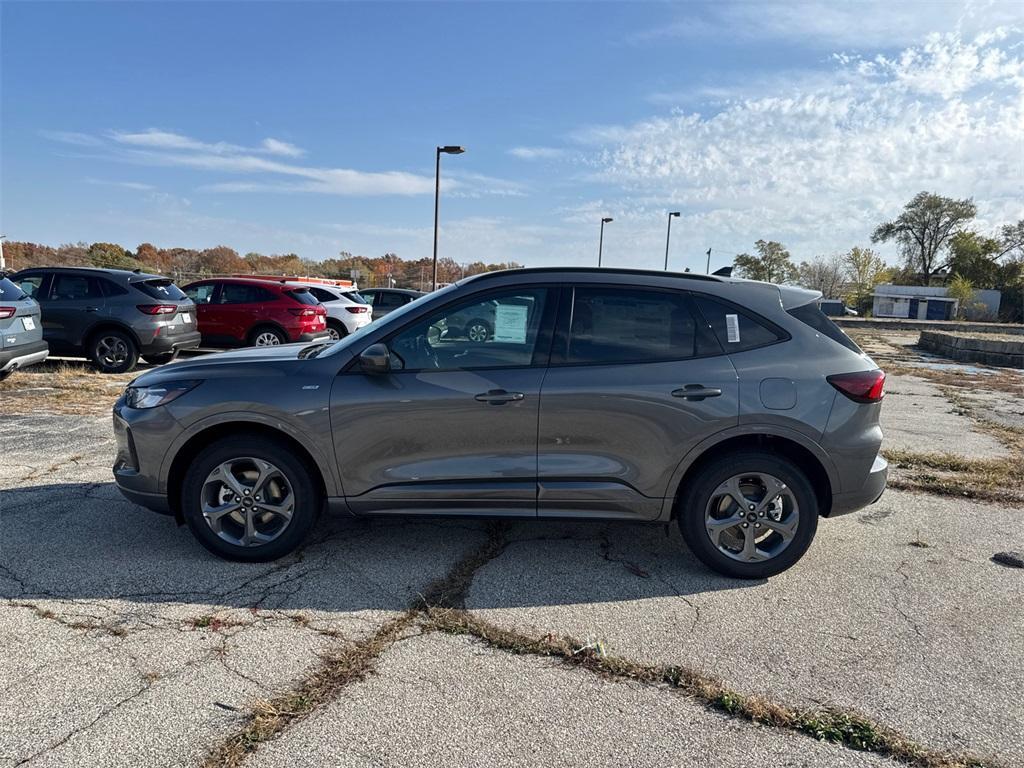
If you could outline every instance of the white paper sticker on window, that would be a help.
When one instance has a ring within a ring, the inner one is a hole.
[[[493,338],[495,342],[500,342],[526,344],[528,307],[520,305],[498,305],[495,310],[495,325]]]
[[[738,343],[740,340],[740,334],[737,314],[726,314],[727,341],[730,343]]]

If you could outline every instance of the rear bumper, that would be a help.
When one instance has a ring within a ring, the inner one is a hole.
[[[299,334],[295,341],[299,342],[330,341],[330,337],[326,330],[316,332]]]
[[[143,345],[139,352],[144,355],[152,355],[198,348],[201,342],[201,334],[197,331],[164,336],[156,336],[147,344]]]
[[[0,372],[5,372],[42,362],[47,358],[49,351],[47,341],[34,342],[0,350]]]
[[[879,453],[875,459],[863,485],[855,491],[833,495],[831,508],[828,517],[834,517],[854,512],[878,501],[886,488],[888,469],[888,463]]]

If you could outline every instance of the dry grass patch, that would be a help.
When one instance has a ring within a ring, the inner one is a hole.
[[[882,453],[890,463],[892,471],[888,484],[891,488],[920,491],[984,501],[1003,502],[1013,504],[1024,504],[1024,490],[1017,481],[1021,459],[1019,454],[1004,458],[974,459],[946,453],[932,452],[919,452],[900,449],[886,449]]]
[[[108,413],[124,388],[139,373],[113,374],[100,374],[90,364],[62,361],[48,361],[16,372],[0,383],[0,415],[51,414],[99,415]]]

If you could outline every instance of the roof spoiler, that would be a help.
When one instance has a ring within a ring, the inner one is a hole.
[[[728,278],[732,276],[733,266],[730,265],[722,267],[712,273],[713,276],[725,277]]]

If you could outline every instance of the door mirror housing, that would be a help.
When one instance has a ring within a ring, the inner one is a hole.
[[[388,348],[385,344],[379,343],[371,345],[362,351],[359,357],[360,366],[364,373],[378,375],[388,373],[391,369],[390,353]]]

